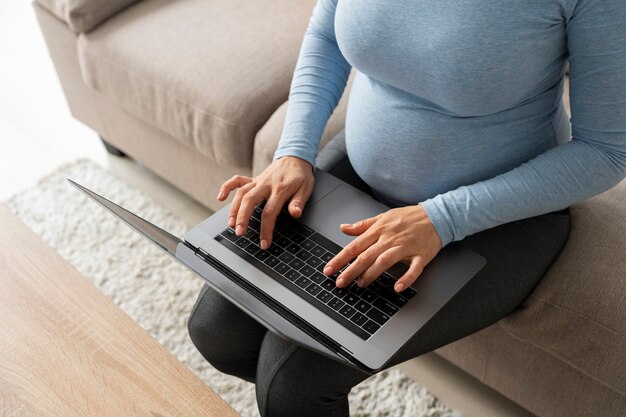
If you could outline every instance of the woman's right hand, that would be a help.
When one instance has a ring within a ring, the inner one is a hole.
[[[224,183],[220,188],[217,199],[221,201],[225,200],[233,189],[238,188],[231,205],[229,214],[228,225],[235,228],[235,232],[239,237],[247,232],[249,220],[256,205],[266,200],[266,204],[263,209],[261,223],[260,244],[262,249],[267,249],[271,244],[276,219],[286,201],[290,199],[288,210],[293,217],[298,218],[302,215],[302,211],[314,188],[313,168],[310,163],[300,158],[292,156],[285,156],[275,160],[261,173],[255,178],[236,175]]]

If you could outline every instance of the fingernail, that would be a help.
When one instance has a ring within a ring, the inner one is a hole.
[[[236,229],[236,233],[237,235],[241,235],[243,231],[243,229],[241,225],[237,225]]]
[[[336,283],[336,286],[341,288],[341,286],[342,288],[345,282],[343,279],[338,279]]]
[[[233,227],[235,223],[235,219],[234,216],[230,216],[228,220],[228,225],[231,227]]]
[[[223,194],[221,191],[219,194],[218,192],[217,199],[221,199],[222,198],[222,194]]]
[[[348,226],[348,227],[352,225],[350,224],[346,224],[344,223],[339,226]]]
[[[326,266],[323,270],[323,273],[327,275],[332,271],[332,268],[330,266]]]
[[[395,288],[395,289],[397,292],[401,292],[405,287],[405,285],[404,284],[399,282],[400,283],[396,283]]]
[[[365,281],[363,279],[359,279],[358,281],[357,279],[357,286],[362,288],[363,287],[365,286]]]
[[[266,238],[265,240],[264,238],[261,242],[261,248],[265,250],[266,248],[267,250],[268,244]]]

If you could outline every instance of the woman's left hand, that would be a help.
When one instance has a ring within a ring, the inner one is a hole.
[[[397,280],[394,288],[398,293],[409,287],[418,277],[422,272],[425,266],[434,258],[441,249],[441,241],[438,234],[424,209],[419,204],[391,209],[374,217],[362,220],[352,224],[340,224],[340,229],[343,233],[359,236],[343,248],[335,257],[328,262],[323,271],[325,275],[331,275],[356,258],[337,278],[336,285],[340,287],[344,287],[357,278],[357,286],[365,287],[375,280],[386,270],[399,261],[409,264],[408,270]]]

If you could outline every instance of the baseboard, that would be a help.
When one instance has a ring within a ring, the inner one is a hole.
[[[478,380],[435,353],[431,352],[401,364],[397,366],[417,383],[425,387],[443,402],[453,408],[458,410],[466,417],[536,417],[536,416]]]

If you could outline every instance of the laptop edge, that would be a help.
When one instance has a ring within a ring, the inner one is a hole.
[[[276,334],[298,344],[315,350],[325,355],[369,374],[373,374],[376,370],[369,368],[355,358],[338,343],[276,301],[228,267],[204,251],[156,226],[131,212],[68,178],[71,184],[145,237],[178,261],[199,275],[216,290],[260,323]]]

